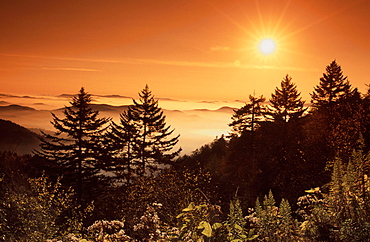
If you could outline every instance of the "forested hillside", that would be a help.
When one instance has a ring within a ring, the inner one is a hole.
[[[0,119],[0,151],[10,151],[21,155],[24,154],[31,154],[34,149],[38,149],[40,141],[36,134],[25,128],[10,121]]]
[[[0,228],[2,239],[6,241],[119,241],[359,241],[368,241],[370,237],[370,184],[368,177],[370,170],[369,152],[370,142],[370,92],[360,93],[357,88],[352,86],[336,61],[332,61],[310,94],[311,100],[303,100],[293,77],[286,75],[270,97],[250,95],[247,103],[235,111],[230,118],[230,132],[199,148],[189,155],[179,156],[181,149],[174,149],[181,136],[166,121],[166,117],[148,86],[139,93],[139,97],[121,113],[119,122],[114,122],[108,117],[102,117],[91,105],[91,95],[82,88],[60,115],[52,114],[51,121],[55,129],[53,134],[43,133],[39,150],[30,155],[22,156],[9,152],[2,153],[0,170],[1,178]]]

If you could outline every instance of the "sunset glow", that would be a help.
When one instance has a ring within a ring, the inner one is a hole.
[[[369,60],[370,48],[369,44],[370,4],[364,0],[347,1],[321,0],[305,1],[301,0],[275,1],[271,0],[159,1],[157,5],[148,0],[132,1],[68,1],[37,2],[29,1],[1,1],[0,6],[0,100],[2,105],[18,104],[44,111],[68,105],[69,98],[61,98],[61,94],[75,94],[83,85],[87,92],[95,95],[94,102],[115,105],[127,105],[147,83],[165,109],[175,110],[208,109],[215,110],[224,106],[235,107],[244,103],[253,92],[268,98],[285,75],[290,74],[306,102],[310,102],[310,94],[324,71],[327,64],[336,59],[353,85],[363,92],[370,77]]]

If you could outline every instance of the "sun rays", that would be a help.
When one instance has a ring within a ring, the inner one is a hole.
[[[244,65],[267,66],[272,66],[276,65],[282,67],[287,64],[291,64],[289,58],[293,56],[301,58],[312,58],[311,53],[304,51],[302,40],[300,34],[343,12],[350,7],[348,5],[331,11],[312,22],[306,23],[300,19],[298,14],[292,16],[292,0],[286,1],[279,6],[272,4],[273,2],[255,0],[253,9],[243,9],[243,4],[238,2],[240,11],[245,12],[245,20],[242,21],[225,13],[222,9],[217,9],[220,14],[231,23],[238,28],[242,30],[245,35],[244,47],[239,48],[240,56],[235,62],[239,68]]]

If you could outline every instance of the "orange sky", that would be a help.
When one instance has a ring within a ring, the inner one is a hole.
[[[318,83],[327,64],[336,59],[353,85],[364,92],[370,76],[370,42],[370,0],[293,0],[289,1],[275,0],[179,0],[71,1],[16,1],[0,1],[0,93],[23,95],[58,95],[64,93],[76,94],[82,85],[89,92],[95,94],[114,94],[135,97],[145,84],[149,85],[156,97],[184,100],[247,100],[248,95],[254,92],[268,97],[286,74],[290,74],[305,99],[309,102],[309,94]],[[278,48],[275,54],[265,57],[257,52],[257,42],[264,37],[275,38]]]

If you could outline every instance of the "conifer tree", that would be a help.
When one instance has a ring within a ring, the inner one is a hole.
[[[314,91],[311,95],[312,99],[311,101],[314,108],[312,118],[317,120],[318,123],[313,123],[314,127],[321,125],[323,137],[326,142],[323,147],[327,146],[327,150],[323,152],[322,157],[327,154],[329,155],[326,160],[332,160],[335,155],[339,155],[343,160],[343,162],[347,162],[353,149],[357,147],[352,146],[359,137],[360,133],[364,132],[362,125],[363,121],[361,110],[361,96],[357,88],[353,88],[347,79],[343,74],[342,70],[335,60],[326,67],[326,71],[320,79],[320,83],[315,87]]]
[[[279,121],[288,122],[292,120],[296,119],[302,116],[305,110],[304,105],[305,102],[301,100],[300,94],[297,90],[296,85],[290,80],[292,79],[289,75],[285,75],[287,76],[282,80],[280,89],[277,87],[274,94],[271,94],[271,99],[269,100],[271,105],[269,108],[269,114],[273,119],[275,121]]]
[[[338,100],[350,98],[353,94],[355,90],[353,90],[351,85],[345,76],[344,76],[340,65],[337,64],[336,60],[334,60],[326,67],[326,71],[320,79],[320,83],[315,87],[313,92],[311,95],[313,106],[317,108],[324,106],[332,106],[334,102],[338,101]]]
[[[108,163],[105,169],[110,172],[114,172],[115,174],[114,178],[118,179],[124,182],[129,183],[133,174],[136,173],[135,169],[135,165],[134,161],[137,156],[134,150],[134,146],[137,145],[135,142],[139,132],[137,123],[133,120],[132,113],[128,111],[124,111],[124,112],[120,114],[120,121],[117,125],[115,122],[111,122],[110,131],[106,134],[105,139],[106,147],[109,147],[109,152]]]
[[[64,118],[59,118],[52,112],[53,119],[52,124],[56,130],[54,135],[43,133],[40,146],[41,150],[35,153],[55,164],[58,167],[59,173],[58,175],[63,177],[62,181],[68,185],[73,186],[76,190],[78,201],[80,202],[82,198],[82,194],[89,180],[95,179],[100,170],[99,158],[103,149],[100,140],[110,118],[98,118],[99,112],[93,110],[90,106],[92,99],[90,94],[86,93],[83,86],[77,95],[72,98],[71,106],[66,106],[63,111]]]
[[[177,156],[181,150],[181,148],[174,152],[170,152],[178,142],[179,135],[174,137],[171,137],[175,129],[171,130],[171,126],[167,126],[165,120],[165,116],[162,110],[158,105],[158,101],[154,98],[147,84],[144,89],[139,94],[139,100],[137,101],[133,98],[134,105],[128,107],[127,113],[121,114],[121,127],[133,127],[134,136],[130,135],[128,136],[133,139],[130,142],[130,162],[135,162],[135,168],[140,170],[136,171],[139,175],[143,175],[147,168],[154,170],[157,169],[159,164],[166,164],[171,163],[173,158]]]
[[[255,130],[257,126],[258,122],[260,122],[263,118],[264,108],[262,104],[265,100],[264,96],[256,97],[251,95],[249,96],[250,102],[251,103],[246,104],[242,107],[240,109],[234,110],[234,115],[233,113],[232,119],[233,121],[228,125],[232,128],[234,136],[235,135],[240,136],[243,132],[247,130],[252,132],[252,134]]]

